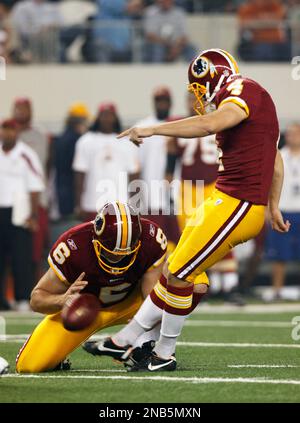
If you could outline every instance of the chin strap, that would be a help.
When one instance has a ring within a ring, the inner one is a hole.
[[[225,75],[221,75],[221,76],[218,83],[213,92],[209,97],[209,93],[210,95],[209,86],[209,80],[207,83],[208,87],[207,89],[206,100],[210,103],[215,97],[217,93],[220,89],[222,85],[225,78]]]

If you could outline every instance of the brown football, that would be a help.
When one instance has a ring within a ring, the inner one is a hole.
[[[100,304],[99,300],[95,295],[87,293],[79,294],[69,298],[64,305],[61,314],[63,324],[65,328],[70,331],[77,331],[82,330],[86,328],[92,324],[96,318],[100,309]]]

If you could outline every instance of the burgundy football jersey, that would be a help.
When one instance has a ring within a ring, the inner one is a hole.
[[[217,93],[216,102],[217,107],[227,102],[235,102],[247,112],[248,118],[236,126],[217,134],[217,144],[220,150],[220,164],[216,186],[221,191],[233,197],[260,205],[267,205],[269,192],[272,180],[277,146],[279,138],[279,125],[275,106],[269,93],[256,82],[250,79],[236,76]]]
[[[94,235],[93,226],[93,222],[88,222],[74,227],[62,234],[52,248],[49,255],[48,260],[50,266],[55,272],[60,279],[66,281],[70,284],[74,283],[82,272],[86,274],[84,279],[88,281],[88,284],[84,291],[98,295],[103,307],[118,303],[123,300],[130,294],[147,270],[153,266],[158,266],[166,253],[167,244],[167,240],[162,230],[154,223],[145,219],[141,219],[142,228],[141,245],[135,261],[131,267],[124,273],[115,275],[106,272],[100,266],[92,242]],[[127,257],[117,264],[125,267]]]
[[[208,137],[189,139],[184,139],[180,138],[176,139],[176,144],[177,154],[181,160],[181,179],[191,181],[194,183],[198,180],[203,180],[205,185],[211,184],[216,180],[218,167],[217,161],[218,157],[218,151],[216,146],[215,135],[207,136]]]

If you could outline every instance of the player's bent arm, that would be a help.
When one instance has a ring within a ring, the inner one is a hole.
[[[279,203],[283,184],[284,172],[284,166],[281,154],[279,150],[277,150],[276,158],[275,159],[274,170],[271,187],[269,195],[269,208],[271,220],[272,228],[279,232],[288,232],[291,223],[287,221],[285,222],[279,209]]]
[[[147,271],[143,276],[141,282],[141,284],[142,294],[145,299],[150,293],[156,284],[160,277],[162,273],[163,268],[165,261],[163,261],[160,265]]]
[[[45,314],[52,314],[60,311],[64,303],[64,294],[67,292],[68,288],[56,275],[50,267],[49,270],[44,274],[35,287],[32,291],[30,301],[30,305],[33,311],[39,312]]]
[[[220,132],[238,125],[249,116],[244,109],[235,103],[231,102],[227,102],[222,105],[215,111],[206,115],[199,116],[195,116],[183,119],[165,123],[156,126],[145,128],[132,128],[120,134],[118,138],[128,136],[131,141],[138,145],[142,142],[142,138],[149,137],[153,135],[157,135],[184,138],[191,138],[202,137]]]
[[[279,202],[280,200],[283,183],[284,173],[284,166],[281,154],[279,150],[277,150],[274,167],[274,171],[273,175],[271,188],[269,196],[269,206],[270,210],[278,209],[279,207]]]
[[[78,279],[69,287],[60,280],[53,270],[49,268],[39,281],[31,293],[30,304],[33,311],[45,314],[52,314],[60,312],[68,296],[73,295],[81,291],[87,284],[87,282],[83,280],[84,273],[80,275]]]

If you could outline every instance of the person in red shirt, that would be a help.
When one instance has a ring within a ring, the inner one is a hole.
[[[158,321],[162,320],[160,338],[151,354],[141,365],[143,369],[150,371],[176,370],[175,347],[186,317],[189,313],[194,290],[203,295],[207,292],[209,283],[205,271],[220,260],[235,246],[257,236],[264,224],[266,207],[269,203],[272,228],[280,232],[287,232],[290,226],[290,222],[284,220],[279,209],[279,203],[283,179],[283,165],[280,152],[277,148],[279,137],[279,126],[275,105],[269,93],[260,85],[252,79],[242,77],[235,59],[227,52],[221,49],[211,49],[201,52],[191,63],[188,70],[189,82],[189,90],[194,93],[196,100],[195,109],[201,115],[145,128],[132,127],[120,134],[118,138],[127,137],[136,145],[140,145],[144,138],[159,135],[191,139],[215,134],[219,151],[219,164],[218,175],[214,192],[195,212],[184,231],[173,254],[169,257],[162,276],[150,295],[151,303],[145,302],[131,321],[122,332],[123,342],[132,344],[133,333],[138,337]]]

